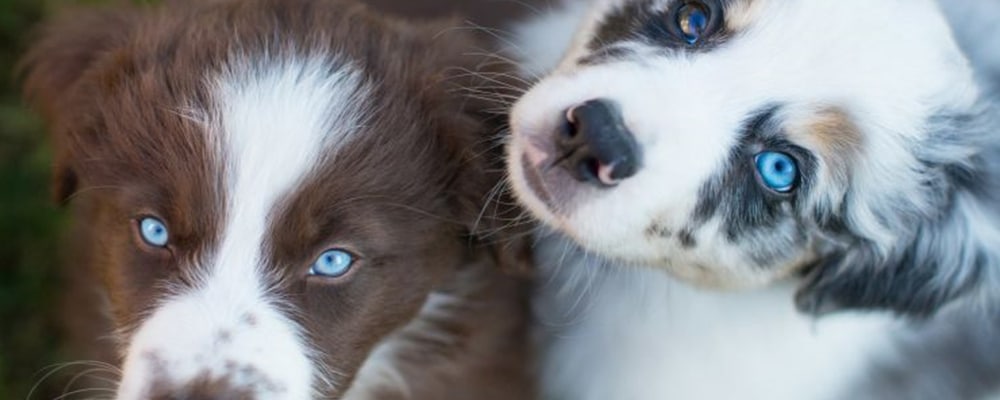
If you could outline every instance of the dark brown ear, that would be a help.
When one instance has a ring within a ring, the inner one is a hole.
[[[76,190],[77,176],[74,167],[72,146],[67,145],[66,131],[73,128],[74,120],[80,117],[82,106],[86,104],[87,96],[80,92],[81,83],[100,58],[123,44],[135,22],[135,12],[130,9],[67,9],[40,28],[33,43],[19,65],[18,74],[23,82],[24,97],[47,121],[54,149],[53,194],[57,201],[63,202]]]
[[[19,71],[24,83],[23,87],[26,98],[48,119],[59,117],[80,80],[90,69],[99,58],[122,44],[127,37],[135,20],[134,9],[101,9],[97,10],[73,8],[61,11],[55,18],[40,27],[34,42],[20,64]]]

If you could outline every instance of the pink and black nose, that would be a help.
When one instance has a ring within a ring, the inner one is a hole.
[[[640,149],[633,135],[624,124],[623,117],[617,104],[605,99],[595,99],[569,109],[566,113],[563,131],[556,140],[556,148],[559,154],[557,165],[566,170],[578,181],[604,187],[613,186],[635,175],[641,166]]]

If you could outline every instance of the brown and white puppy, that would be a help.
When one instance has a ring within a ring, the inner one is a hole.
[[[520,201],[558,234],[541,238],[539,267],[553,284],[539,289],[538,304],[546,335],[543,380],[548,397],[566,399],[975,399],[1000,388],[1000,153],[1000,109],[984,81],[996,68],[1000,37],[989,34],[1000,19],[995,1],[869,0],[568,0],[554,13],[522,27],[517,45],[527,75],[537,75],[537,84],[513,105],[508,163],[511,181]],[[965,54],[951,28],[981,27],[965,34]]]
[[[335,0],[251,0],[196,2],[152,9],[109,9],[74,14],[50,24],[26,60],[26,92],[50,121],[55,150],[55,190],[59,200],[73,200],[80,252],[74,263],[80,274],[94,274],[103,285],[123,375],[115,390],[117,399],[212,398],[306,399],[316,396],[366,399],[529,398],[521,344],[523,306],[520,285],[497,271],[502,251],[477,243],[477,234],[491,228],[494,211],[480,214],[501,169],[490,165],[492,128],[483,124],[477,103],[460,95],[459,85],[471,85],[464,68],[478,62],[463,55],[475,46],[465,37],[442,33],[446,25],[405,23],[377,15],[359,4]]]

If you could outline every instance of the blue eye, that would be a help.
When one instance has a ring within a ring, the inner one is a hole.
[[[686,41],[690,44],[696,44],[707,31],[710,20],[710,11],[704,6],[697,3],[689,3],[682,6],[677,13],[677,24]]]
[[[140,233],[144,241],[148,244],[155,247],[165,247],[169,241],[169,232],[165,224],[158,219],[151,217],[146,217],[141,220],[139,224]]]
[[[755,162],[758,174],[765,186],[774,191],[781,193],[788,193],[792,191],[799,178],[799,173],[797,165],[794,159],[789,155],[784,153],[767,151],[758,154],[755,159]]]
[[[334,278],[343,276],[349,272],[355,260],[353,255],[345,251],[337,249],[331,249],[321,254],[311,267],[310,275]]]

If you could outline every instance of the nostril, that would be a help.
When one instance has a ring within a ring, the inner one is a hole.
[[[600,176],[601,163],[595,158],[584,158],[577,164],[577,175],[579,180],[586,182],[597,183],[601,182]]]
[[[611,187],[635,175],[641,164],[641,156],[638,143],[626,125],[619,106],[612,101],[605,99],[595,99],[567,109],[558,130],[555,142],[559,155],[555,164],[561,166],[579,181],[605,187]]]
[[[567,120],[560,125],[559,132],[561,138],[566,139],[572,139],[577,135],[576,126],[571,121]]]
[[[560,136],[565,139],[572,139],[577,136],[578,132],[576,121],[573,115],[574,108],[570,108],[566,110],[565,117],[560,125],[559,132]]]
[[[617,185],[624,179],[621,168],[615,163],[607,164],[601,163],[598,159],[590,157],[581,159],[577,166],[577,170],[575,175],[579,181],[595,184],[604,187],[611,187]]]
[[[613,186],[618,184],[621,180],[619,177],[621,169],[617,167],[616,163],[612,163],[610,164],[599,164],[597,171],[597,177],[601,184],[608,186]]]

